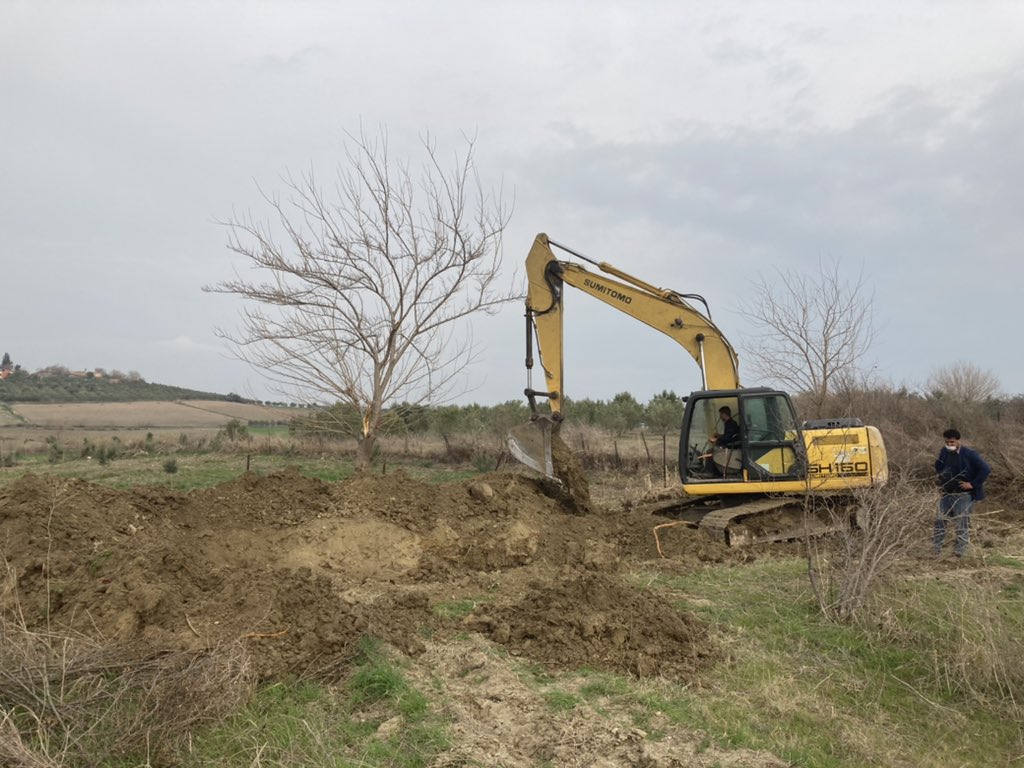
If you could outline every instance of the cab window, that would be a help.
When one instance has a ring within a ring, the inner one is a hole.
[[[743,418],[748,450],[748,465],[753,474],[764,478],[800,476],[802,472],[798,442],[799,436],[795,414],[788,398],[781,394],[744,398]]]

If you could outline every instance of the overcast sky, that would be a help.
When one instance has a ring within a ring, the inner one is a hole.
[[[874,321],[881,330],[868,362],[890,383],[921,388],[931,372],[959,359],[995,373],[1007,394],[1024,393],[1024,359],[1019,346],[1024,281],[1024,2],[915,2],[534,2],[493,0],[381,2],[119,2],[4,0],[0,4],[0,321],[0,349],[29,371],[53,364],[140,372],[149,381],[223,393],[270,397],[259,374],[229,357],[214,329],[237,327],[240,304],[233,297],[203,293],[201,287],[231,277],[236,264],[219,221],[239,212],[266,215],[257,187],[282,189],[281,175],[310,168],[329,176],[343,158],[344,132],[386,126],[394,154],[415,158],[416,138],[429,130],[446,152],[473,133],[483,180],[516,200],[503,251],[510,282],[538,231],[662,286],[707,297],[717,323],[739,348],[753,331],[739,313],[752,283],[783,269],[816,270],[821,260],[836,260],[850,280],[862,273],[874,296]],[[643,402],[666,388],[683,394],[701,386],[696,366],[674,343],[575,290],[566,296],[566,394],[605,400],[626,389]],[[481,358],[466,374],[472,390],[458,401],[490,404],[520,398],[525,384],[522,308],[473,322]]]

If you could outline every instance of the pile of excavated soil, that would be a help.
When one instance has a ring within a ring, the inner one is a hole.
[[[337,670],[351,659],[360,635],[374,635],[413,657],[425,651],[423,639],[473,631],[517,655],[550,667],[592,667],[633,674],[688,678],[712,652],[706,632],[695,618],[681,614],[656,594],[631,585],[627,574],[656,559],[663,570],[741,556],[691,530],[672,529],[661,536],[667,560],[659,560],[651,528],[664,520],[636,512],[596,510],[586,515],[552,495],[543,482],[513,473],[497,473],[462,483],[430,485],[399,474],[358,476],[332,485],[289,471],[262,477],[250,474],[214,488],[184,493],[153,487],[117,490],[81,481],[27,475],[0,491],[1,549],[7,567],[0,611],[27,624],[140,644],[147,649],[196,649],[242,638],[263,678]],[[445,608],[471,599],[478,607],[466,617]]]
[[[601,573],[584,572],[570,575],[558,584],[535,583],[514,605],[484,606],[466,621],[467,626],[479,630],[517,654],[543,661],[553,666],[573,668],[598,667],[641,677],[660,676],[684,678],[700,669],[704,661],[713,656],[705,627],[693,619],[682,615],[653,594],[626,585],[620,579]]]

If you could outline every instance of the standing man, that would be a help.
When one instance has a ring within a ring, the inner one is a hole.
[[[945,443],[935,463],[935,468],[942,495],[939,502],[933,537],[933,550],[936,556],[940,555],[945,537],[948,518],[955,521],[956,537],[953,553],[958,559],[963,556],[969,541],[969,515],[974,502],[984,498],[983,484],[990,472],[990,468],[978,452],[962,445],[960,432],[952,427],[943,433]]]

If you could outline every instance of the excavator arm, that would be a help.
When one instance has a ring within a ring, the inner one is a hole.
[[[522,462],[552,478],[551,432],[556,431],[562,420],[563,390],[563,288],[568,285],[594,297],[675,340],[696,362],[702,372],[702,389],[739,389],[738,360],[735,351],[711,319],[691,304],[693,300],[706,304],[701,296],[656,287],[605,262],[596,262],[550,239],[542,233],[537,235],[526,261],[528,288],[526,300],[527,366],[530,382],[525,392],[531,405],[532,424],[512,431],[508,442],[511,452]],[[534,389],[532,378],[534,336],[537,342],[544,389]],[[577,263],[556,259],[552,245],[597,267],[601,276]],[[540,413],[536,398],[548,398],[550,414]]]
[[[526,261],[528,288],[526,303],[528,354],[527,367],[532,367],[531,335],[535,330],[546,390],[532,390],[534,396],[548,396],[553,417],[561,413],[563,378],[563,288],[568,285],[596,298],[673,339],[689,353],[701,370],[704,389],[739,389],[738,363],[735,351],[709,317],[690,304],[688,299],[703,301],[701,297],[656,287],[605,262],[594,262],[551,240],[544,233],[537,235]],[[597,274],[576,263],[555,259],[552,245],[593,264],[602,272],[618,279]]]

